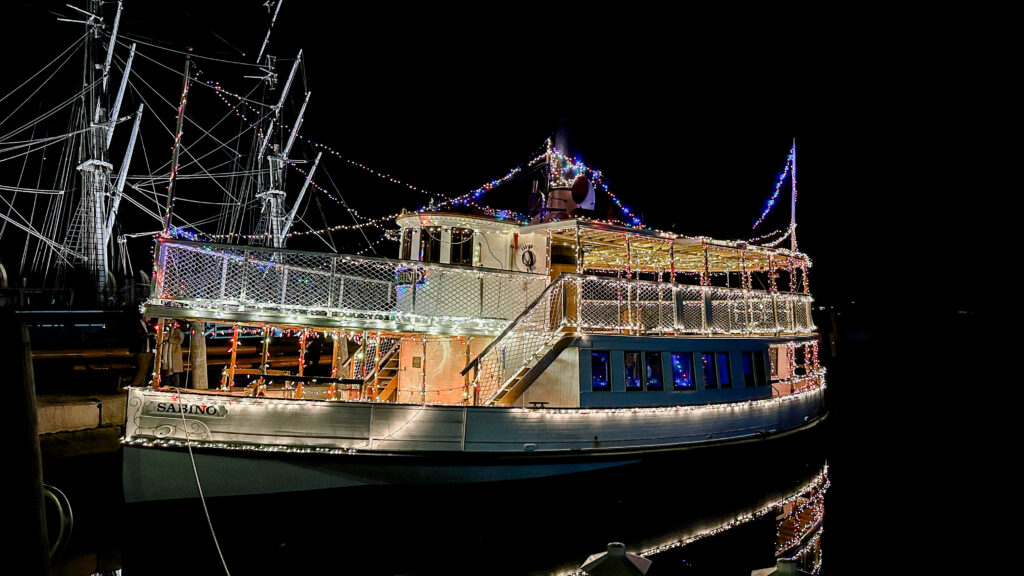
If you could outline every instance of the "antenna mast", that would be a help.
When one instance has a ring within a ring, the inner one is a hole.
[[[792,148],[791,185],[791,219],[790,228],[791,250],[795,252],[797,250],[796,227],[796,209],[797,191],[796,184],[797,180],[796,163],[796,147],[795,138],[793,138]]]

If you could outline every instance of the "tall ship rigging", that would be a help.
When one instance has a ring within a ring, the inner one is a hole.
[[[22,264],[49,284],[72,269],[94,286],[97,303],[116,302],[119,287],[112,269],[134,279],[125,244],[135,231],[114,236],[122,201],[156,222],[138,237],[156,237],[142,314],[157,319],[157,350],[167,349],[176,325],[192,331],[192,342],[223,335],[230,355],[212,388],[171,388],[164,374],[169,362],[157,351],[150,386],[129,389],[124,440],[125,496],[129,502],[199,496],[192,467],[203,470],[203,495],[220,496],[396,483],[477,482],[539,477],[627,465],[649,457],[726,444],[764,442],[810,430],[824,417],[825,372],[818,360],[818,334],[811,316],[810,259],[796,248],[795,143],[785,165],[792,184],[790,227],[756,242],[722,240],[649,229],[609,191],[602,175],[550,139],[530,161],[482,187],[383,218],[363,218],[338,196],[332,197],[355,223],[295,230],[310,190],[327,193],[315,177],[329,146],[309,142],[300,132],[311,91],[298,89],[303,53],[290,62],[282,82],[266,39],[251,67],[257,86],[244,95],[204,76],[201,56],[184,54],[179,97],[164,100],[159,124],[172,149],[170,162],[142,177],[127,176],[146,103],[158,91],[130,71],[143,52],[118,32],[120,6],[108,32],[96,1],[80,13],[87,64],[83,92],[72,100],[76,120],[64,138],[77,152],[62,157],[64,178],[50,190],[36,186],[36,196],[48,196],[41,227],[12,207],[3,219],[28,235]],[[329,240],[332,229],[365,230],[393,222],[394,257],[339,253]],[[222,100],[242,130],[226,141],[198,125],[193,99],[200,88]],[[491,189],[526,175],[534,178],[526,214],[486,207],[481,200]],[[132,123],[132,136],[116,172],[109,151],[116,127]],[[223,191],[223,202],[189,198],[181,188],[191,178]],[[298,358],[290,366],[271,357],[274,339],[298,342]],[[623,215],[614,221],[594,217],[595,195],[606,194]],[[287,241],[301,234],[324,243],[331,251],[295,250]],[[184,219],[182,206],[217,203],[215,216]],[[330,368],[306,361],[313,341],[328,351]],[[240,361],[240,342],[247,337],[258,342],[256,362]],[[140,100],[134,117],[121,112],[128,93]],[[296,158],[299,141],[312,146],[316,156]],[[223,153],[220,173],[201,161]],[[78,200],[65,192],[77,172]],[[215,144],[209,156],[198,151],[199,142]],[[40,142],[8,140],[29,149]],[[782,178],[768,207],[778,202]],[[285,175],[295,170],[291,190]]]

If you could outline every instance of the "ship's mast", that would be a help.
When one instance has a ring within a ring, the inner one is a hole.
[[[77,216],[80,233],[80,238],[74,238],[75,226],[69,232],[70,240],[77,240],[85,260],[84,267],[99,296],[104,297],[109,292],[106,246],[103,232],[106,218],[105,187],[113,167],[108,159],[106,143],[107,114],[95,85],[97,74],[104,68],[93,61],[99,53],[102,25],[100,0],[90,0],[87,24],[90,38],[86,41],[84,83],[88,90],[83,96],[85,114],[91,114],[90,130],[83,139],[80,155],[80,163],[77,167],[82,179],[82,194]]]
[[[83,96],[83,109],[89,129],[81,141],[78,169],[82,183],[82,196],[64,242],[65,246],[78,246],[83,258],[83,267],[101,302],[112,296],[113,287],[110,280],[108,247],[118,199],[115,191],[109,210],[106,201],[113,166],[110,161],[108,151],[123,100],[135,52],[133,43],[113,105],[109,111],[105,107],[108,96],[110,66],[115,48],[122,6],[119,1],[109,42],[104,48],[102,41],[103,20],[100,15],[102,0],[89,0],[89,10],[74,9],[88,16],[85,22],[89,35],[85,45],[85,68],[83,82],[87,90]],[[128,149],[133,148],[137,130],[136,126]],[[125,163],[130,162],[131,152],[125,157]]]
[[[296,213],[295,209],[288,213],[285,207],[284,170],[302,124],[311,93],[306,91],[304,100],[287,141],[283,148],[276,144],[270,145],[271,153],[267,155],[269,181],[267,189],[257,195],[262,201],[262,209],[261,226],[264,231],[268,245],[277,248],[284,247],[286,236]],[[281,112],[302,61],[302,52],[300,49],[282,89],[271,120],[268,132],[260,147],[258,156],[260,161],[271,140],[279,133],[275,131],[275,124],[280,129]],[[297,207],[302,198],[301,194],[294,208]]]

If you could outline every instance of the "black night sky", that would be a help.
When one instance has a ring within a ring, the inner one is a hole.
[[[933,184],[945,158],[923,151],[965,131],[951,117],[937,124],[930,115],[939,102],[923,99],[930,63],[906,69],[886,53],[885,42],[859,45],[808,38],[795,49],[779,40],[744,49],[725,39],[699,41],[673,18],[518,11],[513,14],[467,14],[427,7],[405,10],[308,7],[286,1],[271,34],[268,52],[277,56],[282,83],[300,47],[306,62],[285,111],[286,121],[294,117],[304,89],[313,92],[302,131],[307,138],[329,145],[345,157],[439,194],[458,195],[501,175],[526,160],[562,122],[569,130],[570,152],[603,172],[613,191],[653,228],[740,240],[787,225],[789,192],[755,234],[750,228],[773,188],[793,137],[798,140],[799,247],[813,258],[812,287],[819,300],[832,303],[871,298],[896,286],[928,257],[913,247],[942,205]],[[122,37],[227,60],[253,63],[271,18],[260,2],[187,2],[126,4],[121,24]],[[5,77],[20,81],[67,46],[82,26],[56,22],[56,15],[74,16],[60,1],[15,5],[19,27],[34,34],[4,37],[5,49],[30,55],[11,62]],[[368,217],[421,206],[427,197],[373,177],[327,154],[316,180]],[[171,68],[161,68],[144,57],[136,57],[136,73],[176,104],[184,56],[141,44],[139,52]],[[243,94],[257,85],[255,68],[196,59],[201,77]],[[302,211],[313,228],[352,222],[331,199],[316,193]],[[220,119],[229,109],[209,88],[194,87],[187,112],[198,121]],[[167,162],[172,139],[157,126],[143,125],[142,137],[152,164]],[[482,201],[496,207],[525,210],[525,187],[510,186],[490,193]],[[180,196],[219,201],[220,193],[196,181],[179,183]],[[339,251],[354,252],[367,246],[359,233],[339,233],[333,239]],[[962,206],[943,220],[953,232],[971,228],[970,208]],[[163,122],[173,124],[174,109],[139,87]],[[130,232],[141,216],[127,206],[121,230]],[[114,137],[114,160],[119,162],[128,127]],[[301,142],[291,156],[311,160],[316,151]],[[288,187],[292,201],[302,178],[291,170]],[[394,243],[379,244],[381,255],[394,255]],[[147,173],[137,156],[131,174]],[[957,242],[948,258],[959,258],[964,247]],[[607,198],[599,198],[598,213],[608,213]],[[22,242],[14,235],[3,238],[5,246]],[[198,134],[186,129],[185,145]],[[972,299],[959,296],[954,308]]]
[[[537,4],[498,8],[338,4],[328,7],[286,0],[269,39],[282,81],[300,47],[306,62],[284,116],[294,118],[303,89],[313,92],[301,132],[352,160],[445,196],[461,195],[525,162],[563,122],[569,131],[570,152],[603,173],[612,190],[653,228],[728,239],[747,238],[788,224],[788,183],[773,216],[754,234],[750,228],[771,193],[794,137],[798,148],[798,234],[800,249],[812,258],[811,288],[818,303],[847,311],[848,326],[866,361],[848,369],[844,382],[876,386],[882,374],[891,404],[857,399],[854,385],[842,392],[847,408],[835,411],[844,431],[867,429],[888,417],[903,423],[845,440],[846,482],[833,542],[851,562],[860,551],[859,538],[876,535],[867,519],[851,519],[859,504],[889,506],[903,497],[880,478],[939,462],[934,440],[902,433],[919,412],[917,390],[944,395],[945,383],[917,359],[938,363],[952,342],[974,343],[984,287],[991,273],[988,233],[1001,227],[985,220],[1005,187],[993,180],[1001,149],[986,134],[998,125],[1001,108],[981,87],[990,75],[961,41],[937,33],[905,34],[921,25],[915,18],[891,16],[879,24],[868,14],[843,15],[848,32],[836,32],[835,22],[790,36],[788,6],[773,6],[752,36],[726,18],[658,12],[580,11]],[[233,61],[254,62],[271,18],[260,0],[149,2],[127,0],[120,34],[160,46]],[[23,33],[0,36],[0,48],[7,54],[1,96],[56,56],[80,34],[81,25],[57,23],[56,16],[75,17],[62,1],[17,2],[6,15],[7,26]],[[316,180],[368,217],[421,207],[427,197],[379,179],[325,154]],[[176,106],[185,56],[141,43],[138,51],[170,67],[170,71],[137,56],[134,69]],[[202,78],[219,81],[229,90],[246,93],[260,82],[242,77],[256,68],[197,59]],[[313,227],[352,222],[328,197],[314,192],[304,214]],[[196,119],[217,120],[230,111],[209,88],[195,86],[187,110]],[[153,165],[169,161],[172,139],[157,124],[143,125],[143,139]],[[524,189],[509,185],[483,197],[485,205],[525,211]],[[23,237],[9,232],[2,237],[2,260],[10,271],[21,252]],[[181,196],[221,201],[221,194],[197,180],[180,183]],[[153,222],[128,205],[122,216],[122,232],[152,230]],[[339,252],[354,252],[367,246],[359,234],[348,232],[332,237]],[[173,123],[175,110],[143,89],[165,123]],[[111,146],[117,166],[127,137],[124,129]],[[287,183],[290,204],[302,181],[293,171]],[[894,506],[883,524],[917,512]],[[292,156],[312,160],[315,150],[299,144]],[[379,244],[380,255],[397,256],[396,243]],[[288,247],[320,249],[324,245],[303,240]],[[131,174],[146,173],[137,151]],[[0,165],[1,184],[10,184],[9,170]],[[143,261],[150,244],[135,240]],[[598,213],[607,211],[607,199],[598,195]],[[862,442],[884,447],[861,452]],[[198,132],[185,130],[184,144]]]

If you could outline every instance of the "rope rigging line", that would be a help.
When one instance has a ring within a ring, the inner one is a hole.
[[[31,194],[54,195],[61,195],[66,192],[63,190],[42,189],[32,188],[26,188],[15,186],[9,186],[0,184],[0,191],[10,191]]]
[[[201,131],[202,135],[187,147],[183,145],[183,149],[192,160],[181,165],[178,170],[186,169],[194,164],[199,165],[201,170],[208,173],[202,166],[201,162],[210,156],[222,150],[228,155],[231,160],[236,163],[239,155],[236,149],[231,148],[230,143],[234,143],[248,132],[248,127],[240,131],[233,137],[223,142],[213,136],[212,131],[231,116],[230,111],[223,116],[208,130],[202,127],[190,117],[186,116],[186,120]],[[208,136],[219,145],[215,148],[197,157],[190,150]],[[162,99],[167,104],[174,106],[155,90],[145,79],[140,77],[141,81]],[[249,176],[249,180],[253,180],[250,174],[258,174],[258,171],[237,172],[238,175]],[[237,202],[240,200],[228,190],[222,187],[226,195]],[[159,167],[161,168],[169,167],[170,159]],[[270,113],[259,118],[258,122],[262,122]],[[250,91],[250,95],[260,87],[256,86]],[[197,75],[192,78],[202,85]],[[178,73],[165,66],[160,64],[177,75]],[[150,59],[143,54],[144,58]],[[137,50],[136,54],[141,54]]]
[[[0,137],[0,142],[4,142],[10,137],[38,124],[46,120],[69,105],[75,104],[81,97],[97,85],[101,83],[103,79],[99,79],[85,87],[85,88],[50,110],[41,116],[15,129]],[[10,118],[9,114],[0,124]],[[12,111],[11,115],[15,114]]]
[[[30,148],[37,145],[41,145],[40,148],[47,146],[57,141],[61,141],[66,140],[83,133],[89,132],[93,129],[91,127],[61,135],[25,141],[21,141],[15,145],[4,148],[0,148],[0,154],[10,151],[26,148]],[[20,154],[6,158],[0,158],[0,162],[23,156],[25,154]]]
[[[203,138],[208,137],[219,145],[214,150],[204,155],[197,159],[190,151],[186,150],[189,156],[193,158],[193,163],[198,164],[202,169],[201,160],[221,149],[226,149],[229,157],[236,160],[236,152],[226,143],[219,140],[210,131],[230,116],[226,114],[219,120],[218,120],[210,130],[206,129],[189,116],[185,116],[186,121],[199,130],[202,135],[190,144],[194,146],[202,142]],[[171,103],[144,78],[136,74],[140,81],[162,100],[166,104],[177,111],[177,106]],[[191,163],[179,166],[179,171],[191,165]],[[139,93],[137,89],[135,93]]]
[[[1,103],[29,83],[37,76],[41,74],[55,62],[67,53],[75,48],[87,38],[89,33],[87,32],[76,40],[57,56],[18,86],[2,97],[0,97],[0,103]],[[52,75],[44,83],[48,82]]]
[[[145,98],[135,86],[133,82],[129,80],[129,84],[146,106],[152,111],[153,109]],[[234,199],[234,196],[222,185],[215,178],[211,178],[214,184],[230,197]],[[188,147],[183,144],[181,146],[182,152],[195,160],[195,158]],[[172,131],[161,121],[160,124],[174,140],[176,138],[176,134]],[[208,175],[208,173],[204,167],[197,160],[196,163],[202,171]],[[153,88],[146,83],[147,87],[155,91]],[[176,111],[177,107],[172,105],[172,106]],[[141,79],[145,84],[145,79]],[[168,101],[164,100],[165,104]],[[201,126],[199,130],[202,130]],[[157,116],[158,120],[159,116]]]
[[[521,173],[523,164],[518,166],[505,175],[458,197],[449,197],[445,195],[431,192],[400,180],[387,173],[377,171],[364,164],[346,158],[329,146],[314,141],[297,132],[295,136],[315,149],[320,148],[346,163],[359,168],[384,180],[436,198],[443,198],[441,202],[432,205],[436,208],[460,204],[471,205],[490,213],[502,213],[507,212],[509,216],[514,216],[514,212],[492,209],[475,203],[469,197],[479,198],[483,193],[512,180]],[[401,212],[374,219],[363,215],[343,201],[336,197],[314,181],[310,181],[314,187],[345,208],[356,219],[354,225],[343,225],[294,234],[322,234],[343,229],[358,229],[365,226],[379,226],[380,221],[393,219],[401,214]],[[237,110],[239,104],[231,104],[223,95],[224,93],[244,102],[241,96],[223,88],[219,82],[206,79],[205,84],[219,94],[224,103],[235,111],[237,115],[247,121],[245,114]],[[259,122],[249,124],[260,138],[266,138],[257,127]],[[544,154],[528,160],[525,164],[532,167]],[[548,140],[544,141],[535,151],[546,148]],[[290,162],[288,164],[305,175],[307,173]],[[292,127],[282,122],[282,127],[291,131]],[[249,105],[252,112],[260,112]],[[204,82],[196,77],[199,84]],[[358,222],[360,218],[367,222]],[[424,210],[428,207],[424,206],[420,210]],[[231,233],[232,237],[239,235]]]
[[[364,230],[361,227],[359,230],[367,244],[367,248],[373,252],[376,256],[377,253],[372,243]],[[340,195],[340,188],[336,185],[325,165],[323,171],[334,188],[339,191],[339,197],[344,203],[344,199]],[[358,224],[358,222],[354,214],[350,208],[349,214],[353,221]],[[343,204],[347,207],[347,203]]]
[[[186,56],[190,55],[194,58],[229,64],[246,66],[259,69],[263,65],[246,62],[242,62],[201,55],[196,53],[179,50],[160,45],[142,40],[144,37],[132,34],[126,34],[122,32],[119,35],[118,44],[125,43],[119,38],[123,38],[139,44],[149,46],[158,49]],[[104,31],[103,35],[109,39],[109,33]]]

